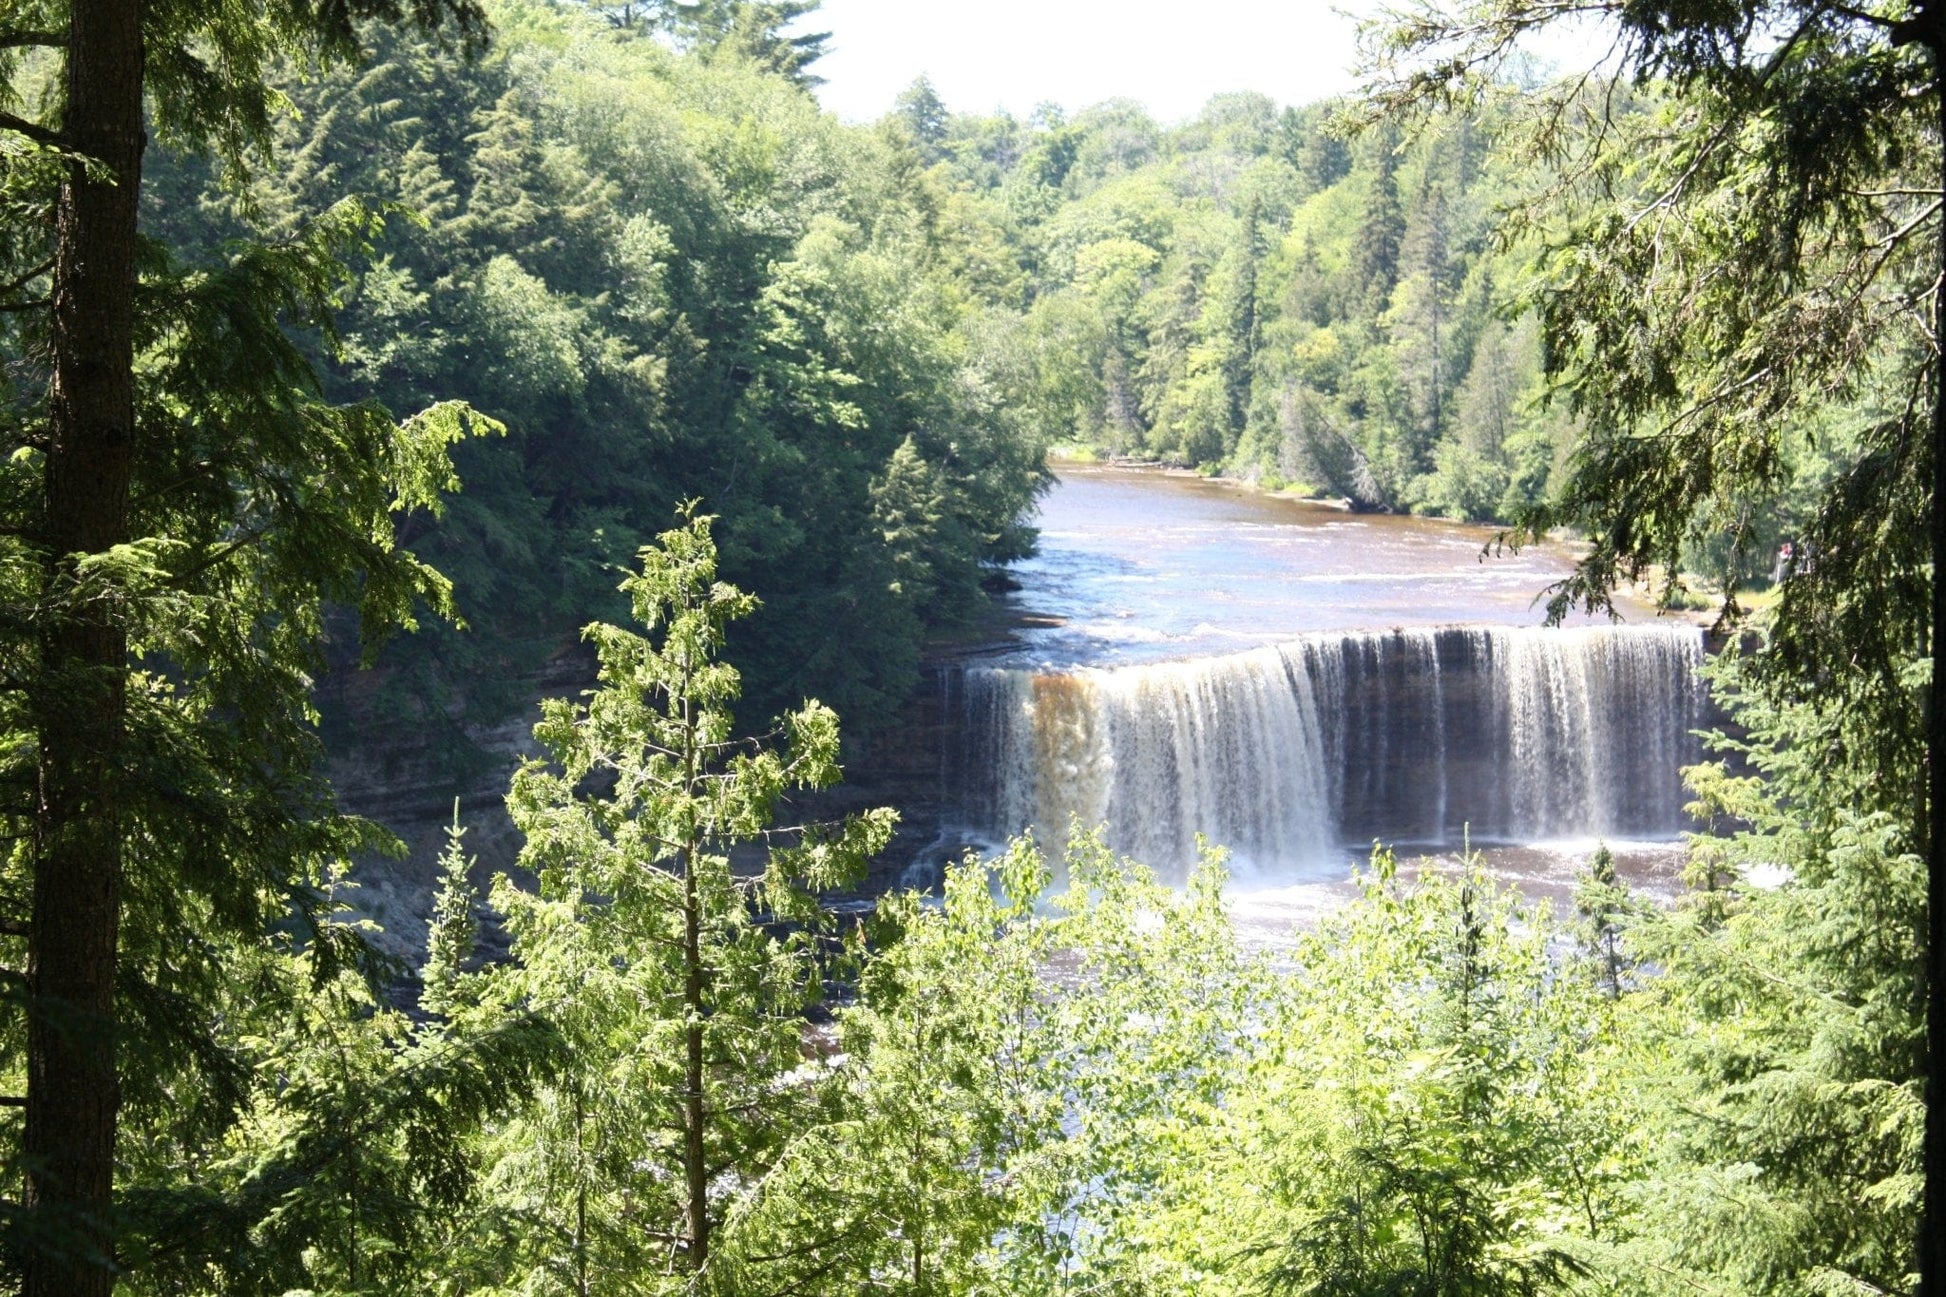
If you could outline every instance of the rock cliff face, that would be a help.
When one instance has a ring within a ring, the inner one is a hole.
[[[510,777],[523,761],[541,752],[531,733],[541,697],[575,696],[593,680],[592,657],[577,652],[562,655],[524,682],[524,693],[536,701],[522,712],[490,726],[463,726],[460,740],[468,745],[467,775],[458,775],[448,746],[456,741],[452,727],[388,707],[384,669],[336,674],[329,685],[333,740],[326,767],[342,809],[384,825],[404,843],[407,853],[400,858],[370,857],[357,862],[360,908],[381,926],[380,948],[416,967],[423,952],[445,830],[457,817],[465,830],[464,849],[477,859],[472,878],[482,894],[495,874],[513,869],[521,843],[503,804]],[[489,924],[482,934],[489,951],[497,944],[497,935]]]
[[[483,892],[496,873],[514,873],[521,842],[503,801],[512,775],[522,762],[542,752],[531,734],[541,698],[578,696],[594,684],[593,655],[576,648],[522,682],[532,704],[497,724],[464,728],[470,774],[457,777],[444,745],[454,741],[451,730],[417,723],[384,710],[384,677],[370,672],[342,678],[334,684],[335,733],[349,736],[337,743],[326,766],[344,810],[377,821],[399,837],[408,849],[403,859],[373,858],[358,862],[361,908],[383,929],[380,946],[415,967],[424,949],[441,851],[457,804],[466,852],[476,858],[472,879]],[[902,814],[898,833],[855,892],[870,897],[898,884],[915,861],[939,853],[947,719],[942,703],[944,666],[927,666],[912,697],[898,715],[868,734],[846,738],[844,784],[780,809],[779,824],[832,818],[877,806],[893,806]],[[500,936],[489,922],[481,933],[484,950],[496,954]]]

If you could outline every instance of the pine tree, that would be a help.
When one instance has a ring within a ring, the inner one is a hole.
[[[570,1111],[576,1148],[589,1121],[607,1130],[612,1150],[578,1181],[576,1216],[597,1210],[639,1255],[660,1251],[691,1293],[714,1290],[711,1260],[728,1209],[772,1165],[815,1091],[790,1079],[803,1062],[804,1016],[823,991],[818,891],[844,883],[890,836],[891,812],[873,812],[834,828],[802,827],[787,841],[770,827],[780,797],[791,788],[825,788],[837,779],[836,715],[814,703],[781,719],[784,751],[733,735],[728,707],[738,697],[738,674],[720,660],[729,623],[754,611],[755,600],[718,581],[710,521],[691,509],[685,527],[664,533],[622,587],[648,636],[600,623],[587,628],[600,660],[600,684],[585,704],[550,701],[534,733],[551,757],[522,767],[509,794],[509,809],[527,840],[520,860],[541,879],[538,897],[523,896],[503,881],[494,893],[515,937],[510,990],[561,1022],[576,1050],[566,1096],[543,1101]],[[732,863],[752,845],[761,847],[761,870]],[[643,1267],[632,1281],[647,1288],[660,1264]]]
[[[1405,232],[1405,216],[1397,193],[1397,137],[1382,133],[1372,141],[1373,173],[1369,176],[1365,205],[1353,250],[1351,300],[1367,303],[1373,315],[1387,302],[1398,280],[1400,251]]]
[[[1347,175],[1353,166],[1350,147],[1343,138],[1332,129],[1329,114],[1321,112],[1313,115],[1305,132],[1296,164],[1307,187],[1315,192],[1329,188]]]
[[[1612,999],[1619,999],[1624,988],[1623,977],[1631,962],[1622,947],[1622,937],[1633,903],[1626,885],[1617,878],[1613,854],[1604,842],[1599,844],[1584,869],[1577,875],[1573,897],[1574,912],[1579,921],[1577,935],[1584,954],[1594,966],[1597,981]]]
[[[463,848],[464,827],[459,823],[459,800],[455,798],[453,823],[446,828],[446,844],[439,858],[440,877],[428,930],[425,961],[421,973],[421,1007],[433,1013],[446,1013],[453,1005],[457,986],[475,952],[479,928],[476,910],[479,898],[469,876],[475,859],[466,855]]]
[[[822,0],[698,0],[694,3],[673,5],[667,21],[680,42],[707,55],[740,57],[808,89],[823,83],[821,78],[809,72],[810,65],[823,56],[829,32],[789,33],[791,25],[817,12]]]
[[[9,1217],[29,1294],[106,1294],[114,1276],[113,1195],[121,1096],[140,1092],[118,1058],[118,985],[143,982],[134,952],[155,934],[192,948],[196,924],[160,905],[155,869],[215,850],[227,879],[185,878],[191,893],[228,894],[223,916],[245,931],[256,917],[257,856],[231,857],[236,838],[166,809],[175,791],[242,775],[232,728],[268,773],[245,783],[272,784],[298,766],[283,719],[304,707],[294,675],[317,641],[306,591],[335,585],[368,560],[373,630],[438,585],[374,540],[369,496],[421,498],[444,448],[428,456],[370,410],[324,413],[306,369],[282,340],[277,317],[315,315],[351,221],[341,215],[332,234],[244,254],[202,282],[143,255],[139,220],[147,105],[161,139],[215,150],[236,168],[268,137],[275,97],[264,78],[269,62],[289,52],[342,60],[358,51],[355,22],[407,16],[397,0],[212,12],[190,4],[73,0],[62,31],[7,34],[60,52],[55,130],[9,115],[0,128],[63,160],[25,175],[41,210],[52,210],[35,257],[51,270],[47,387],[26,397],[45,411],[31,488],[9,500],[12,557],[33,570],[30,619],[10,631],[9,653],[34,663],[17,741],[36,751],[38,802],[24,837],[31,842],[23,1212]],[[293,616],[252,670],[226,637],[266,611],[246,594],[225,605],[226,585],[252,566],[268,577],[265,590],[291,599]],[[307,480],[319,464],[352,474],[308,507],[271,503],[245,525],[233,505],[286,469]],[[317,420],[324,445],[306,472],[288,459],[289,437],[271,422],[293,416]],[[472,0],[419,0],[409,16],[429,27],[449,17],[477,33],[484,19]],[[234,444],[184,476],[213,427]],[[201,724],[216,755],[199,763],[178,740]],[[173,663],[175,680],[134,667],[131,651]],[[166,479],[177,495],[159,505],[151,489]],[[156,310],[138,315],[138,281]],[[313,552],[292,551],[308,528]]]
[[[504,252],[527,251],[537,242],[543,251],[555,236],[550,227],[554,215],[535,198],[532,187],[540,169],[533,139],[533,122],[513,89],[507,91],[488,109],[478,114],[476,132],[470,136],[472,181],[466,208],[470,223],[480,228],[455,231],[463,237],[477,237],[489,248]]]
[[[894,100],[893,114],[928,163],[936,162],[943,156],[949,126],[949,114],[929,79],[921,75]]]
[[[1261,313],[1258,298],[1259,265],[1263,255],[1263,211],[1260,197],[1253,192],[1240,215],[1236,241],[1226,257],[1229,273],[1224,303],[1222,371],[1227,409],[1225,453],[1233,452],[1242,437],[1248,417],[1257,351],[1261,340]]]
[[[1443,438],[1442,413],[1448,390],[1447,356],[1451,348],[1449,310],[1451,282],[1447,202],[1444,185],[1428,177],[1415,199],[1405,224],[1400,249],[1398,281],[1385,319],[1407,396],[1417,460],[1423,465]]]

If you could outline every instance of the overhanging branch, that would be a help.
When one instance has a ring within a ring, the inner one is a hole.
[[[1891,42],[1895,46],[1919,44],[1939,53],[1946,48],[1946,6],[1938,0],[1920,0],[1909,19],[1894,23],[1890,27]]]
[[[4,285],[0,285],[0,297],[10,296],[25,287],[34,280],[52,270],[55,262],[50,258],[24,271],[15,278]]]
[[[60,132],[54,131],[35,123],[8,113],[0,112],[0,130],[10,131],[51,147],[60,148],[66,147],[66,140]]]

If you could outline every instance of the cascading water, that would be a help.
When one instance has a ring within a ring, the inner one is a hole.
[[[998,837],[1032,826],[1045,840],[1063,837],[1070,819],[1107,826],[1111,846],[1162,868],[1190,860],[1198,831],[1260,869],[1319,863],[1346,841],[1455,841],[1467,827],[1477,841],[1523,841],[1600,835],[1622,838],[1672,837],[1684,827],[1678,767],[1699,757],[1701,632],[1691,627],[1592,627],[1575,629],[1435,628],[1311,636],[1234,655],[1120,668],[1051,673],[1001,668],[969,669],[961,682],[964,744],[959,775],[962,806],[972,828]]]

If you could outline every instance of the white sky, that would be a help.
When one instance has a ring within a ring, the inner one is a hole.
[[[1305,103],[1351,89],[1355,26],[1331,0],[1060,0],[828,0],[802,26],[832,32],[828,54],[814,66],[827,81],[818,94],[826,107],[851,120],[870,120],[889,109],[896,94],[923,73],[928,76],[950,110],[985,113],[1001,106],[1022,117],[1041,101],[1053,100],[1071,111],[1115,96],[1137,99],[1165,122],[1191,117],[1213,93],[1257,89],[1284,103]]]
[[[895,96],[921,74],[928,75],[950,111],[983,112],[1004,108],[1021,117],[1049,99],[1072,111],[1115,96],[1138,100],[1165,123],[1192,117],[1212,94],[1235,90],[1260,90],[1283,104],[1304,104],[1354,88],[1355,21],[1343,11],[1366,15],[1381,7],[1378,0],[992,0],[826,0],[801,29],[830,31],[829,52],[814,68],[828,82],[817,92],[825,107],[850,120],[873,120],[889,109]],[[1571,58],[1586,51],[1585,39],[1551,52]]]

